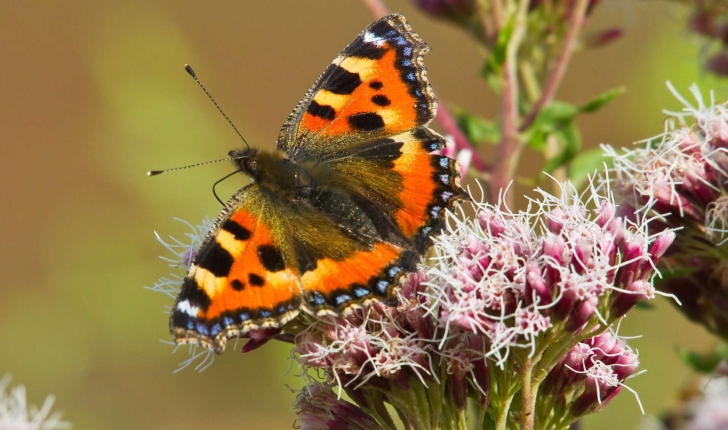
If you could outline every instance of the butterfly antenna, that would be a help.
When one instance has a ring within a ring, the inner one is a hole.
[[[207,90],[198,78],[196,74],[189,64],[185,64],[185,69],[187,72],[196,82],[205,93],[215,106],[246,145],[249,149],[250,147],[248,143],[236,127]]]
[[[213,184],[212,190],[215,197],[222,206],[226,205],[224,203],[218,196],[215,189],[217,185],[226,179],[237,173],[241,172],[243,170],[239,169],[225,176]]]
[[[194,164],[185,166],[166,169],[160,170],[152,170],[147,172],[147,176],[153,176],[161,174],[167,172],[180,170],[211,164],[238,159],[233,157],[229,157],[227,158],[221,159],[208,161]]]

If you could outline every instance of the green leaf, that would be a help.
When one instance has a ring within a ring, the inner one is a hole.
[[[722,356],[724,360],[725,359],[728,359],[728,343],[721,343],[720,345],[716,347],[716,352],[717,354]]]
[[[608,90],[599,95],[588,102],[580,106],[579,109],[582,113],[591,113],[595,112],[601,108],[612,100],[617,96],[622,94],[626,92],[626,87],[619,87]]]
[[[678,354],[682,361],[694,370],[699,373],[709,374],[713,372],[719,363],[726,358],[717,353],[701,354],[685,349],[680,349]]]
[[[506,60],[508,43],[510,42],[514,27],[514,22],[512,19],[503,27],[499,33],[493,48],[482,67],[480,73],[486,80],[491,88],[498,94],[501,90],[501,81],[500,77],[502,73],[502,67]]]
[[[525,138],[528,145],[535,150],[542,151],[546,148],[547,142],[548,133],[540,132],[534,132],[525,135]]]
[[[499,33],[492,51],[491,60],[492,67],[496,70],[500,70],[505,62],[507,54],[507,48],[512,36],[514,28],[514,19],[510,19]]]
[[[487,120],[475,115],[464,112],[461,112],[456,115],[459,128],[468,138],[474,145],[485,143],[494,144],[500,141],[500,130],[499,125],[495,122]]]
[[[580,188],[588,179],[590,175],[603,170],[604,165],[610,166],[612,163],[612,158],[604,157],[602,148],[598,147],[585,151],[581,152],[573,158],[569,167],[569,179],[575,187]]]
[[[557,139],[562,146],[560,152],[554,157],[548,160],[543,170],[548,173],[567,164],[579,153],[581,145],[581,137],[577,127],[571,122],[564,124],[551,134]]]
[[[554,101],[544,107],[538,116],[534,124],[539,123],[543,125],[559,122],[570,121],[574,119],[580,112],[580,108],[568,102]]]

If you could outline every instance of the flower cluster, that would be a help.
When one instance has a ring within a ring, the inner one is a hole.
[[[538,415],[549,417],[566,417],[567,420],[600,410],[625,387],[623,382],[633,374],[639,364],[636,353],[627,347],[625,342],[609,332],[605,332],[593,338],[580,342],[571,349],[548,374],[543,384],[544,390],[541,394],[541,400],[537,407]]]
[[[681,113],[671,113],[664,133],[632,149],[619,152],[608,146],[604,147],[606,154],[614,159],[614,189],[627,212],[635,211],[643,216],[658,218],[650,224],[653,233],[669,228],[678,229],[675,245],[666,256],[665,263],[675,271],[665,282],[658,284],[659,288],[678,297],[682,305],[679,309],[689,317],[701,323],[714,332],[728,340],[728,317],[723,310],[728,308],[728,268],[724,260],[728,249],[728,193],[725,188],[728,177],[728,108],[724,105],[705,105],[697,88],[693,86],[692,90],[698,102],[697,108],[676,94],[687,108]]]
[[[0,379],[0,429],[7,430],[53,430],[70,429],[71,425],[69,423],[62,421],[60,412],[51,412],[54,401],[54,396],[48,396],[41,408],[27,405],[25,388],[21,386],[10,388],[11,377],[7,375]]]
[[[667,231],[650,244],[646,232],[646,225],[630,224],[615,215],[615,207],[610,200],[599,196],[595,191],[585,203],[570,185],[564,185],[559,198],[542,191],[542,199],[531,203],[537,210],[515,214],[502,211],[491,205],[480,205],[477,220],[463,221],[435,242],[439,263],[430,272],[432,278],[430,311],[439,311],[439,321],[448,333],[464,331],[484,336],[489,347],[489,354],[504,362],[513,348],[535,351],[537,339],[554,327],[572,336],[621,317],[638,301],[653,296],[651,280],[655,264],[673,240],[674,233]]]
[[[570,184],[564,184],[559,198],[542,191],[540,199],[531,202],[531,211],[512,213],[490,204],[475,204],[476,217],[468,220],[453,216],[447,231],[436,239],[431,267],[412,275],[399,290],[400,302],[396,308],[373,304],[345,318],[326,318],[307,322],[308,328],[295,338],[295,353],[305,373],[311,368],[330,385],[338,385],[358,407],[370,414],[384,427],[392,421],[383,405],[392,404],[400,417],[414,428],[456,428],[464,423],[469,400],[478,407],[481,420],[488,414],[499,426],[519,419],[525,428],[562,429],[584,414],[596,411],[617,394],[637,365],[636,355],[607,329],[639,301],[653,297],[654,267],[675,236],[668,230],[650,239],[645,223],[637,224],[618,217],[613,202],[592,188],[585,202]],[[510,408],[515,396],[520,396],[520,407]],[[337,403],[329,412],[346,407]]]

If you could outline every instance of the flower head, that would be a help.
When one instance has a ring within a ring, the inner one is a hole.
[[[725,187],[728,182],[728,107],[713,102],[706,106],[696,86],[691,89],[697,100],[697,108],[672,90],[685,107],[682,112],[671,112],[663,134],[643,142],[635,148],[618,152],[609,146],[604,146],[606,154],[614,159],[614,189],[623,204],[623,213],[628,216],[636,213],[656,220],[650,224],[650,234],[658,234],[667,228],[675,228],[674,245],[668,250],[656,241],[654,253],[664,255],[664,264],[674,269],[687,268],[687,272],[658,284],[660,289],[676,296],[683,305],[680,310],[692,319],[700,322],[714,332],[728,340],[728,320],[723,310],[728,303],[728,279],[723,256],[728,249],[728,194]],[[633,290],[642,286],[632,285]]]
[[[498,358],[501,365],[513,348],[535,350],[539,339],[547,332],[561,332],[563,336],[595,329],[606,321],[621,317],[640,300],[653,297],[652,279],[656,260],[672,240],[673,234],[670,230],[654,238],[647,237],[646,222],[637,224],[616,216],[615,206],[611,199],[602,197],[594,189],[585,203],[574,188],[565,183],[559,197],[540,191],[542,198],[531,202],[529,211],[512,213],[490,204],[476,204],[477,219],[464,221],[454,220],[456,225],[436,240],[435,247],[437,264],[428,272],[430,301],[425,305],[448,334],[471,333],[486,338],[489,349],[487,354]]]
[[[302,430],[344,429],[353,428],[364,430],[374,430],[382,428],[370,415],[355,405],[339,398],[333,390],[331,386],[320,382],[311,382],[299,392],[295,404],[298,428]]]
[[[48,396],[42,406],[39,408],[27,405],[25,387],[21,386],[10,388],[11,377],[7,375],[0,379],[0,429],[7,430],[52,430],[71,429],[71,424],[61,420],[61,412],[51,412],[54,401],[54,396]]]

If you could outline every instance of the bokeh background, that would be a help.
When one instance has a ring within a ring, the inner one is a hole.
[[[252,144],[272,148],[280,125],[316,77],[349,41],[374,19],[359,1],[221,1],[205,3],[188,0],[104,2],[99,0],[0,2],[0,268],[0,375],[8,372],[28,387],[30,402],[40,404],[47,393],[54,393],[66,419],[80,429],[290,429],[295,421],[292,389],[302,384],[289,370],[288,346],[274,343],[244,357],[231,348],[202,374],[190,369],[172,374],[186,354],[160,342],[169,338],[165,310],[171,299],[144,289],[169,272],[153,232],[182,236],[186,229],[173,216],[195,222],[220,210],[210,191],[212,183],[230,171],[230,166],[218,165],[148,178],[145,171],[220,158],[241,142],[181,67],[188,62]],[[720,101],[728,98],[725,84],[701,73],[701,46],[686,33],[687,9],[663,1],[605,0],[592,17],[591,31],[619,25],[627,34],[609,47],[577,54],[558,98],[580,103],[609,88],[626,84],[629,91],[600,112],[579,120],[586,146],[607,142],[619,146],[662,132],[665,108],[680,108],[664,86],[667,79],[686,94],[689,83],[717,89]],[[638,349],[646,373],[631,381],[648,413],[655,414],[670,404],[674,391],[691,375],[676,357],[677,348],[710,349],[715,343],[701,328],[687,322],[662,298],[653,311],[633,311],[620,329],[623,335],[644,335],[630,343]],[[435,49],[427,56],[428,73],[443,103],[492,117],[496,111],[495,99],[477,75],[481,61],[476,45],[461,31],[423,15],[404,0],[386,0],[390,10],[405,13],[415,30]],[[583,429],[634,428],[642,417],[634,396],[625,391],[602,413],[584,423]],[[237,176],[218,189],[226,197],[245,182]],[[529,157],[522,165],[524,174],[532,174],[537,158]]]

